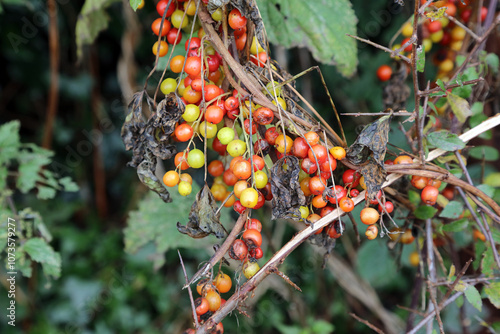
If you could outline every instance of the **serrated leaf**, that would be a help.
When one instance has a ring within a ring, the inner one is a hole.
[[[16,157],[19,149],[20,143],[19,131],[20,127],[20,122],[16,120],[5,123],[0,126],[0,164],[3,164],[12,159]]]
[[[41,179],[39,173],[42,167],[50,163],[50,158],[53,154],[53,152],[32,145],[30,151],[26,150],[20,151],[19,155],[17,159],[19,163],[19,175],[17,179],[17,186],[21,192],[26,193],[35,187],[36,182]]]
[[[59,279],[61,271],[61,258],[59,254],[55,252],[51,246],[42,238],[32,238],[25,242],[23,246],[23,250],[30,256],[32,260],[36,262],[41,263],[45,274],[52,276]]]
[[[496,148],[489,146],[478,146],[469,150],[469,152],[470,156],[476,159],[481,160],[490,161],[496,161],[498,160],[500,156],[498,151]]]
[[[498,309],[500,309],[500,282],[493,282],[484,287],[484,292],[488,298],[491,303],[492,304]]]
[[[127,226],[124,231],[124,235],[125,251],[129,253],[135,253],[143,246],[152,241],[156,246],[156,253],[162,254],[170,249],[183,248],[202,248],[214,243],[216,239],[213,237],[209,237],[194,240],[188,236],[182,234],[177,231],[176,223],[179,221],[185,221],[197,194],[200,190],[199,186],[193,183],[192,193],[185,197],[178,194],[177,190],[173,191],[171,195],[173,203],[165,203],[155,194],[151,192],[139,203],[139,208],[135,211],[131,211],[127,220]],[[232,220],[229,214],[229,210],[224,207],[221,211],[221,222],[228,223]]]
[[[309,48],[316,60],[326,64],[335,64],[339,72],[346,77],[355,74],[357,63],[357,49],[356,40],[345,34],[356,35],[356,29],[357,19],[349,0],[323,1],[279,0],[256,0],[264,22],[269,40],[274,43],[282,45],[287,48],[296,46]]]
[[[438,148],[442,149],[446,151],[453,151],[461,149],[465,147],[465,144],[457,135],[446,130],[440,130],[431,133],[427,135],[427,139],[430,144]]]
[[[119,0],[86,0],[77,19],[75,34],[76,34],[77,56],[80,60],[82,57],[82,50],[83,46],[92,44],[100,32],[107,28],[109,21],[109,16],[106,12],[105,9],[115,2],[119,2]]]
[[[130,0],[130,5],[133,10],[136,11],[139,5],[141,4],[142,0]]]
[[[481,262],[482,273],[487,276],[492,276],[494,272],[494,268],[496,267],[496,265],[491,247],[488,247],[484,253]]]
[[[79,188],[77,184],[69,177],[64,177],[60,179],[59,178],[59,183],[63,186],[64,190],[64,191],[71,192],[75,192],[79,190]]]
[[[425,66],[425,48],[421,44],[417,49],[417,59],[416,63],[417,67],[417,71],[422,72],[424,72]]]
[[[448,93],[447,95],[448,103],[449,103],[451,108],[457,119],[460,123],[464,123],[471,114],[470,106],[469,105],[468,101],[463,98],[452,93]]]
[[[442,212],[440,213],[439,217],[446,218],[455,219],[459,217],[462,214],[463,210],[463,204],[457,201],[450,201],[444,208]]]
[[[38,192],[37,193],[37,198],[43,200],[50,199],[54,198],[56,194],[56,190],[54,188],[43,186],[38,186],[37,188]]]
[[[494,53],[489,53],[485,58],[485,60],[488,65],[492,70],[495,74],[498,73],[499,69],[499,56]]]
[[[436,214],[438,210],[435,208],[431,206],[426,205],[422,205],[418,207],[417,208],[414,212],[415,217],[418,219],[419,219],[423,220],[432,218]]]
[[[478,291],[474,286],[470,285],[469,285],[465,291],[464,294],[469,303],[471,303],[475,308],[481,312],[482,308],[482,302],[481,297]]]
[[[442,231],[445,232],[459,232],[465,229],[468,225],[468,220],[465,218],[458,220],[448,224],[444,224],[442,227]],[[460,215],[462,212],[463,211],[460,211]]]

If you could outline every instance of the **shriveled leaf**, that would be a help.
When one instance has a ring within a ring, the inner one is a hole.
[[[76,35],[77,55],[80,60],[82,57],[82,50],[83,46],[92,44],[97,37],[99,33],[107,28],[109,21],[109,16],[106,12],[106,8],[115,2],[119,2],[119,0],[86,0],[78,17],[76,25]]]
[[[210,234],[214,234],[218,238],[224,238],[227,234],[223,226],[220,222],[220,213],[216,213],[218,206],[209,187],[206,183],[203,188],[198,193],[189,213],[189,220],[186,226],[184,226],[178,222],[177,227],[178,231],[184,234],[186,234],[193,238],[203,238]]]
[[[436,214],[438,210],[435,208],[431,206],[425,205],[420,205],[414,212],[415,217],[422,220],[428,219],[432,218]]]
[[[457,119],[460,123],[464,123],[471,114],[472,114],[470,108],[468,101],[461,97],[452,93],[448,93],[447,96],[448,103],[449,103],[452,110]]]
[[[470,285],[469,285],[465,291],[464,293],[467,300],[473,306],[478,310],[481,312],[482,308],[482,300],[480,295],[478,291],[474,286]]]
[[[428,11],[424,14],[432,21],[434,21],[442,18],[443,17],[446,10],[446,7],[442,7],[435,10]]]
[[[384,108],[388,109],[389,108],[396,111],[400,110],[404,110],[406,107],[406,103],[409,97],[411,92],[409,86],[405,82],[407,78],[408,74],[407,70],[405,65],[398,64],[396,69],[390,79],[388,83],[383,90],[383,100]]]
[[[462,213],[463,211],[463,204],[457,201],[450,201],[444,208],[442,212],[440,213],[439,217],[446,218],[455,219],[459,217]]]
[[[373,154],[373,157],[379,165],[383,166],[387,146],[389,129],[390,129],[390,121],[392,118],[392,114],[390,115],[381,117],[376,121],[371,123],[364,127],[364,128],[358,136],[356,140],[347,151],[347,159],[353,164],[358,165],[367,161],[369,157]]]
[[[484,292],[488,298],[491,303],[492,304],[498,309],[500,309],[500,282],[491,282],[490,284],[485,286],[484,288]]]
[[[500,155],[497,149],[493,147],[489,146],[478,146],[469,150],[469,152],[470,156],[474,158],[479,160],[492,161],[497,161],[500,157]]]
[[[135,93],[128,107],[129,112],[121,129],[121,136],[126,150],[132,150],[133,154],[132,161],[128,163],[129,166],[136,167],[142,162],[145,151],[145,147],[143,141],[141,140],[145,125],[145,119],[142,112],[142,106],[145,93],[143,90],[139,92]]]
[[[143,184],[151,190],[157,193],[164,202],[167,203],[171,202],[172,200],[169,193],[161,181],[156,177],[155,173],[157,161],[157,158],[150,153],[147,153],[145,158],[140,164],[137,169],[137,173],[140,180]]]
[[[280,218],[286,219],[301,220],[301,215],[299,209],[299,207],[306,204],[306,200],[304,194],[301,189],[299,181],[299,171],[300,173],[299,159],[294,156],[287,156],[278,160],[271,169],[271,190],[273,195],[272,204],[272,220]]]
[[[461,149],[465,147],[465,143],[455,134],[450,132],[447,130],[440,130],[427,134],[427,141],[432,145],[438,148],[442,149],[446,151],[453,151]]]
[[[22,249],[30,256],[32,260],[36,262],[41,263],[45,274],[52,276],[59,279],[61,271],[61,258],[59,254],[55,252],[51,246],[42,238],[32,238],[25,242]]]
[[[124,230],[124,237],[125,251],[129,253],[135,253],[142,247],[151,242],[155,243],[156,249],[156,253],[161,254],[170,249],[185,248],[202,248],[207,246],[214,241],[211,238],[199,239],[195,241],[187,235],[183,235],[179,233],[176,226],[176,222],[185,218],[191,207],[196,195],[200,188],[193,182],[193,192],[189,195],[184,197],[176,192],[171,193],[175,204],[166,204],[157,196],[151,192],[144,197],[139,203],[138,209],[130,212],[127,221],[127,226]],[[223,218],[225,222],[231,220],[227,210],[221,210],[223,213]]]
[[[378,192],[381,190],[382,186],[386,179],[387,174],[383,167],[372,159],[370,159],[368,163],[364,165],[359,169],[359,173],[363,176],[365,181],[368,199],[372,200],[376,198]]]
[[[355,73],[357,64],[357,48],[355,40],[345,34],[356,35],[356,29],[357,19],[350,2],[346,0],[326,1],[272,0],[256,0],[266,27],[268,37],[271,42],[282,45],[287,48],[296,46],[301,47],[306,47],[310,50],[317,61],[327,64],[335,64],[340,73],[345,76],[350,76]]]

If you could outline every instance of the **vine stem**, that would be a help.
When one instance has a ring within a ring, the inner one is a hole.
[[[312,225],[305,228],[297,234],[277,252],[272,257],[253,277],[235,291],[235,292],[217,312],[203,325],[197,330],[196,334],[205,334],[219,322],[223,320],[230,312],[237,308],[239,303],[246,299],[248,294],[254,290],[272,271],[272,268],[276,268],[283,263],[287,256],[295,249],[317,231],[321,229],[344,214],[342,210],[338,209],[323,217]],[[417,163],[412,165],[415,169],[409,169],[407,165],[386,166],[394,172],[388,176],[382,187],[386,187],[393,183],[405,174],[417,173],[424,174],[428,174],[434,178],[445,175],[436,171],[432,166],[423,166]],[[482,123],[458,137],[466,142],[486,131],[500,124],[500,114],[486,120]],[[459,179],[450,177],[448,181],[452,180],[460,186],[468,189],[471,187],[476,190],[475,194],[482,193],[481,198],[485,197],[491,201],[492,200],[478,189]],[[437,149],[430,152],[426,161],[431,161],[447,152],[441,149]],[[438,311],[450,303],[462,294],[458,292],[434,311]],[[365,199],[365,190],[354,199],[355,206]],[[500,211],[500,206],[493,201],[496,208],[492,207],[498,214]],[[431,170],[416,169],[417,164],[422,168],[430,168]],[[431,318],[436,314],[433,312],[424,319]]]

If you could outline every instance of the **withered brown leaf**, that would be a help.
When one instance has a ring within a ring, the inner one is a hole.
[[[167,203],[172,202],[172,200],[169,193],[161,181],[156,177],[155,173],[157,162],[157,158],[151,153],[149,152],[145,154],[144,159],[137,168],[137,173],[139,178],[141,182],[145,185],[151,190],[157,193],[163,201]]]
[[[226,237],[227,233],[220,221],[220,212],[217,212],[218,207],[211,191],[207,184],[205,183],[204,187],[199,191],[189,213],[189,220],[186,226],[183,226],[179,221],[177,224],[177,228],[179,232],[186,234],[193,238],[202,238],[212,233],[218,238]]]
[[[294,156],[286,156],[276,161],[271,170],[271,190],[273,195],[272,204],[272,219],[276,219],[281,218],[285,219],[302,220],[299,207],[306,204],[306,199],[301,189],[299,181],[299,171],[300,173],[299,159]],[[286,169],[284,166],[286,163]]]

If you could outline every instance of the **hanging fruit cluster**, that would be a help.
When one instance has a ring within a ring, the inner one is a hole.
[[[431,52],[433,62],[437,69],[437,73],[435,79],[440,79],[445,82],[449,81],[451,74],[456,66],[456,57],[460,52],[464,50],[464,40],[467,35],[466,29],[468,25],[474,25],[485,21],[488,11],[484,6],[478,9],[477,13],[473,12],[472,1],[451,0],[449,1],[438,1],[434,2],[427,8],[428,12],[435,12],[439,19],[432,15],[419,23],[419,28],[422,34],[422,44],[426,53]],[[401,36],[400,41],[391,47],[393,50],[397,50],[408,43],[413,34],[413,22],[410,20],[404,23],[400,30]],[[381,65],[377,71],[377,76],[380,81],[388,81],[393,73],[391,65]],[[412,49],[412,43],[409,43],[403,50],[406,56],[411,57]]]

